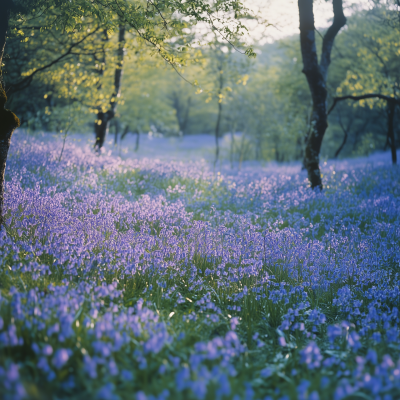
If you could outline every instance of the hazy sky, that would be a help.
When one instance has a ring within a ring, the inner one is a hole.
[[[282,37],[299,33],[299,20],[297,0],[247,0],[246,4],[250,9],[257,10],[259,9],[266,20],[276,27],[270,27],[265,31],[267,38],[261,41],[271,41]],[[315,24],[317,28],[327,27],[332,16],[333,18],[332,1],[314,0],[314,7]],[[355,3],[362,6],[368,6],[369,0],[354,0],[345,2],[345,15],[348,16],[352,13],[349,8],[350,4]],[[252,31],[251,35],[253,38],[259,36],[261,29],[257,28]]]

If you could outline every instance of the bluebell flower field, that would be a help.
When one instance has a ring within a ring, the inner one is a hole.
[[[151,159],[122,159],[116,155],[96,154],[88,147],[67,142],[60,158],[60,143],[17,133],[7,160],[5,203],[5,223],[0,233],[0,391],[2,399],[92,399],[107,400],[228,399],[265,400],[372,399],[391,400],[400,399],[400,168],[386,162],[339,161],[322,166],[324,191],[312,190],[299,164],[266,167],[250,166],[241,171],[226,169],[216,173],[206,161],[181,162]]]

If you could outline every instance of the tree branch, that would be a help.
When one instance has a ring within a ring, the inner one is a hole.
[[[367,94],[356,96],[351,96],[351,95],[340,97],[334,97],[332,106],[330,108],[327,114],[328,115],[332,112],[338,102],[346,100],[351,100],[356,101],[373,98],[378,98],[384,100],[388,102],[393,102],[396,104],[400,105],[400,100],[392,97],[380,94],[374,93],[370,93],[372,94]]]
[[[28,87],[37,73],[49,68],[68,56],[73,54],[72,50],[79,45],[90,36],[94,34],[100,28],[98,28],[93,31],[77,42],[71,44],[68,50],[63,54],[54,60],[40,68],[34,70],[31,74],[27,76],[19,82],[15,84],[10,84],[8,90],[12,93],[22,90]]]
[[[331,53],[335,37],[343,26],[346,24],[346,18],[343,12],[343,5],[342,0],[333,0],[333,6],[334,18],[331,26],[330,26],[323,39],[322,51],[321,55],[320,66],[320,71],[323,77],[326,83],[327,78],[328,70],[331,60]]]

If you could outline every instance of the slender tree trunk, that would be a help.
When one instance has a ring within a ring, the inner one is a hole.
[[[239,163],[238,168],[240,171],[242,164],[243,160],[245,151],[245,139],[246,131],[244,131],[242,135],[239,156]]]
[[[335,159],[337,159],[340,153],[344,147],[347,141],[348,137],[348,132],[345,130],[343,130],[344,134],[344,136],[343,140],[341,144],[335,153],[334,158]]]
[[[334,40],[340,29],[345,25],[346,21],[343,12],[342,0],[333,0],[334,21],[324,36],[320,63],[318,63],[318,59],[316,47],[313,5],[313,0],[298,0],[300,27],[300,38],[301,50],[303,61],[303,73],[305,74],[311,94],[313,106],[311,121],[311,130],[308,137],[305,149],[304,160],[304,165],[308,173],[308,177],[312,188],[323,188],[319,164],[319,156],[323,138],[328,126],[327,119],[327,94],[326,83],[330,61],[330,56]]]
[[[187,103],[185,115],[182,123],[181,128],[182,135],[185,135],[186,133],[189,118],[189,114],[191,105],[191,96],[189,96]]]
[[[222,112],[222,98],[219,96],[222,94],[223,84],[223,72],[221,68],[219,70],[219,86],[218,95],[219,93],[218,100],[218,112],[216,125],[215,132],[216,152],[215,154],[214,169],[219,159],[219,144],[220,128]]]
[[[319,155],[323,137],[325,133],[327,126],[326,103],[327,93],[324,80],[319,67],[315,39],[315,33],[313,7],[313,0],[298,0],[299,7],[300,25],[300,41],[304,67],[303,72],[306,76],[311,93],[313,103],[313,107],[311,121],[311,130],[309,134],[305,149],[304,165],[308,173],[308,177],[312,188],[318,187],[322,188],[322,184],[319,166]]]
[[[400,105],[400,100],[382,94],[376,93],[371,93],[358,96],[351,96],[351,95],[340,97],[335,97],[332,105],[329,111],[329,113],[332,111],[337,103],[344,100],[349,100],[358,101],[364,99],[374,98],[378,98],[386,101],[387,107],[388,128],[387,135],[387,140],[384,149],[386,150],[388,143],[391,147],[392,159],[392,163],[396,165],[397,161],[396,146],[394,132],[394,121],[396,105]],[[369,122],[369,120],[367,120],[364,126],[364,129]]]
[[[215,154],[214,169],[219,159],[219,151],[220,153],[219,144],[220,126],[222,110],[222,104],[220,101],[218,104],[218,113],[216,126],[215,131],[215,136],[216,150]]]
[[[397,164],[397,159],[396,146],[394,132],[394,120],[396,103],[393,101],[388,101],[387,107],[388,123],[388,137],[390,141],[392,159],[392,163],[393,165]]]
[[[114,121],[114,146],[117,146],[118,142],[119,126],[118,120],[116,118]]]
[[[133,150],[136,152],[138,151],[139,147],[140,134],[139,129],[136,133],[137,136],[136,137],[135,149]]]
[[[96,141],[95,146],[98,152],[103,145],[109,130],[109,125],[110,121],[114,118],[116,111],[118,103],[118,99],[121,93],[121,86],[123,71],[124,48],[125,38],[125,26],[120,26],[119,30],[118,47],[118,63],[115,71],[114,82],[114,91],[110,103],[110,107],[108,111],[104,112],[100,110],[97,115],[97,122],[95,125],[95,129]]]
[[[234,136],[236,129],[236,123],[235,121],[231,127],[231,137],[230,154],[230,159],[231,169],[233,169],[233,159],[235,144],[235,140]]]
[[[348,138],[348,134],[350,130],[354,120],[354,117],[350,119],[350,121],[347,126],[347,128],[344,126],[342,121],[340,111],[338,111],[338,120],[339,124],[341,127],[344,134],[344,136],[343,140],[341,144],[335,153],[334,158],[335,159],[337,159],[340,153],[344,147],[346,143]]]
[[[104,144],[104,142],[109,130],[109,122],[107,113],[105,113],[101,111],[99,111],[97,115],[97,120],[95,124],[95,133],[96,139],[95,146],[97,151],[100,151]]]
[[[1,81],[0,82],[0,229],[3,223],[4,192],[5,188],[5,174],[7,158],[13,132],[20,125],[20,121],[14,113],[4,108],[7,101],[7,97]],[[2,0],[0,4],[0,79],[2,79],[2,73],[1,68],[5,47],[8,28],[8,23],[11,9],[13,5],[12,0]]]
[[[126,125],[120,139],[121,142],[124,138],[129,132],[129,125]]]

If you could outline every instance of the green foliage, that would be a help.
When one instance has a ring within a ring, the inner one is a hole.
[[[194,35],[192,28],[195,19],[185,18],[183,25],[175,24],[172,14],[163,14],[169,27],[157,24],[154,41],[164,40],[163,44],[150,45],[143,35],[150,35],[152,23],[158,21],[161,15],[153,12],[141,13],[140,21],[148,20],[140,34],[126,18],[127,27],[121,96],[118,101],[117,117],[119,126],[132,132],[155,132],[167,135],[215,133],[219,101],[223,106],[220,136],[226,135],[227,150],[220,157],[239,163],[248,159],[284,161],[301,160],[303,156],[304,138],[310,129],[311,100],[306,80],[302,71],[300,48],[297,35],[254,49],[259,55],[254,61],[235,51],[229,43],[207,36]],[[93,2],[78,12],[85,16],[75,23],[73,31],[66,35],[62,24],[73,24],[66,16],[77,5],[64,4],[59,18],[55,13],[56,8],[36,20],[37,26],[16,15],[6,50],[4,77],[10,100],[10,108],[17,107],[24,127],[34,130],[66,130],[71,108],[77,117],[72,130],[91,133],[99,110],[106,111],[112,98],[118,46],[116,29],[122,16],[107,1],[102,3]],[[328,104],[334,96],[378,91],[384,94],[397,96],[399,88],[399,71],[398,67],[400,47],[398,27],[385,23],[391,15],[387,8],[380,7],[368,12],[355,10],[348,20],[347,28],[340,32],[335,43],[328,80]],[[348,137],[340,156],[366,155],[373,151],[386,148],[386,114],[382,101],[368,100],[355,103],[340,103],[329,118],[329,125],[321,151],[322,159],[333,157],[339,148],[346,132]],[[124,10],[133,17],[144,10],[142,4],[129,2]],[[230,42],[242,49],[239,34]],[[177,7],[190,5],[164,4],[171,11]],[[198,42],[206,42],[208,46],[201,46]],[[221,2],[214,8],[222,7]],[[134,3],[138,7],[132,11]],[[26,101],[27,97],[35,101]]]
[[[171,43],[172,38],[186,36],[183,30],[198,23],[204,23],[216,29],[228,39],[233,39],[238,35],[243,35],[246,29],[241,21],[250,15],[249,10],[236,0],[228,0],[213,2],[198,0],[188,2],[164,0],[158,0],[150,2],[139,0],[126,0],[122,1],[106,0],[102,1],[92,0],[76,0],[72,1],[52,0],[31,0],[27,2],[18,0],[13,11],[16,25],[20,23],[41,15],[49,15],[53,14],[53,18],[47,19],[45,24],[40,25],[42,29],[54,28],[71,34],[85,28],[87,18],[91,19],[104,26],[108,33],[115,32],[121,23],[132,28],[138,40],[150,44],[154,51],[170,63],[181,63],[183,59],[179,53],[183,53],[191,45],[190,41],[183,43],[175,54],[174,47]],[[248,54],[252,54],[251,48]]]
[[[400,30],[394,29],[384,24],[377,20],[375,15],[369,16],[363,12],[349,20],[349,28],[340,38],[338,45],[342,47],[342,67],[347,69],[345,78],[337,89],[337,95],[344,95],[348,94],[356,96],[367,93],[377,93],[397,98],[400,87],[400,71],[398,67],[400,60],[400,43],[399,36]],[[380,107],[385,106],[387,102],[377,99],[368,99],[360,101],[356,104],[361,107],[367,107],[371,109],[375,106]]]

